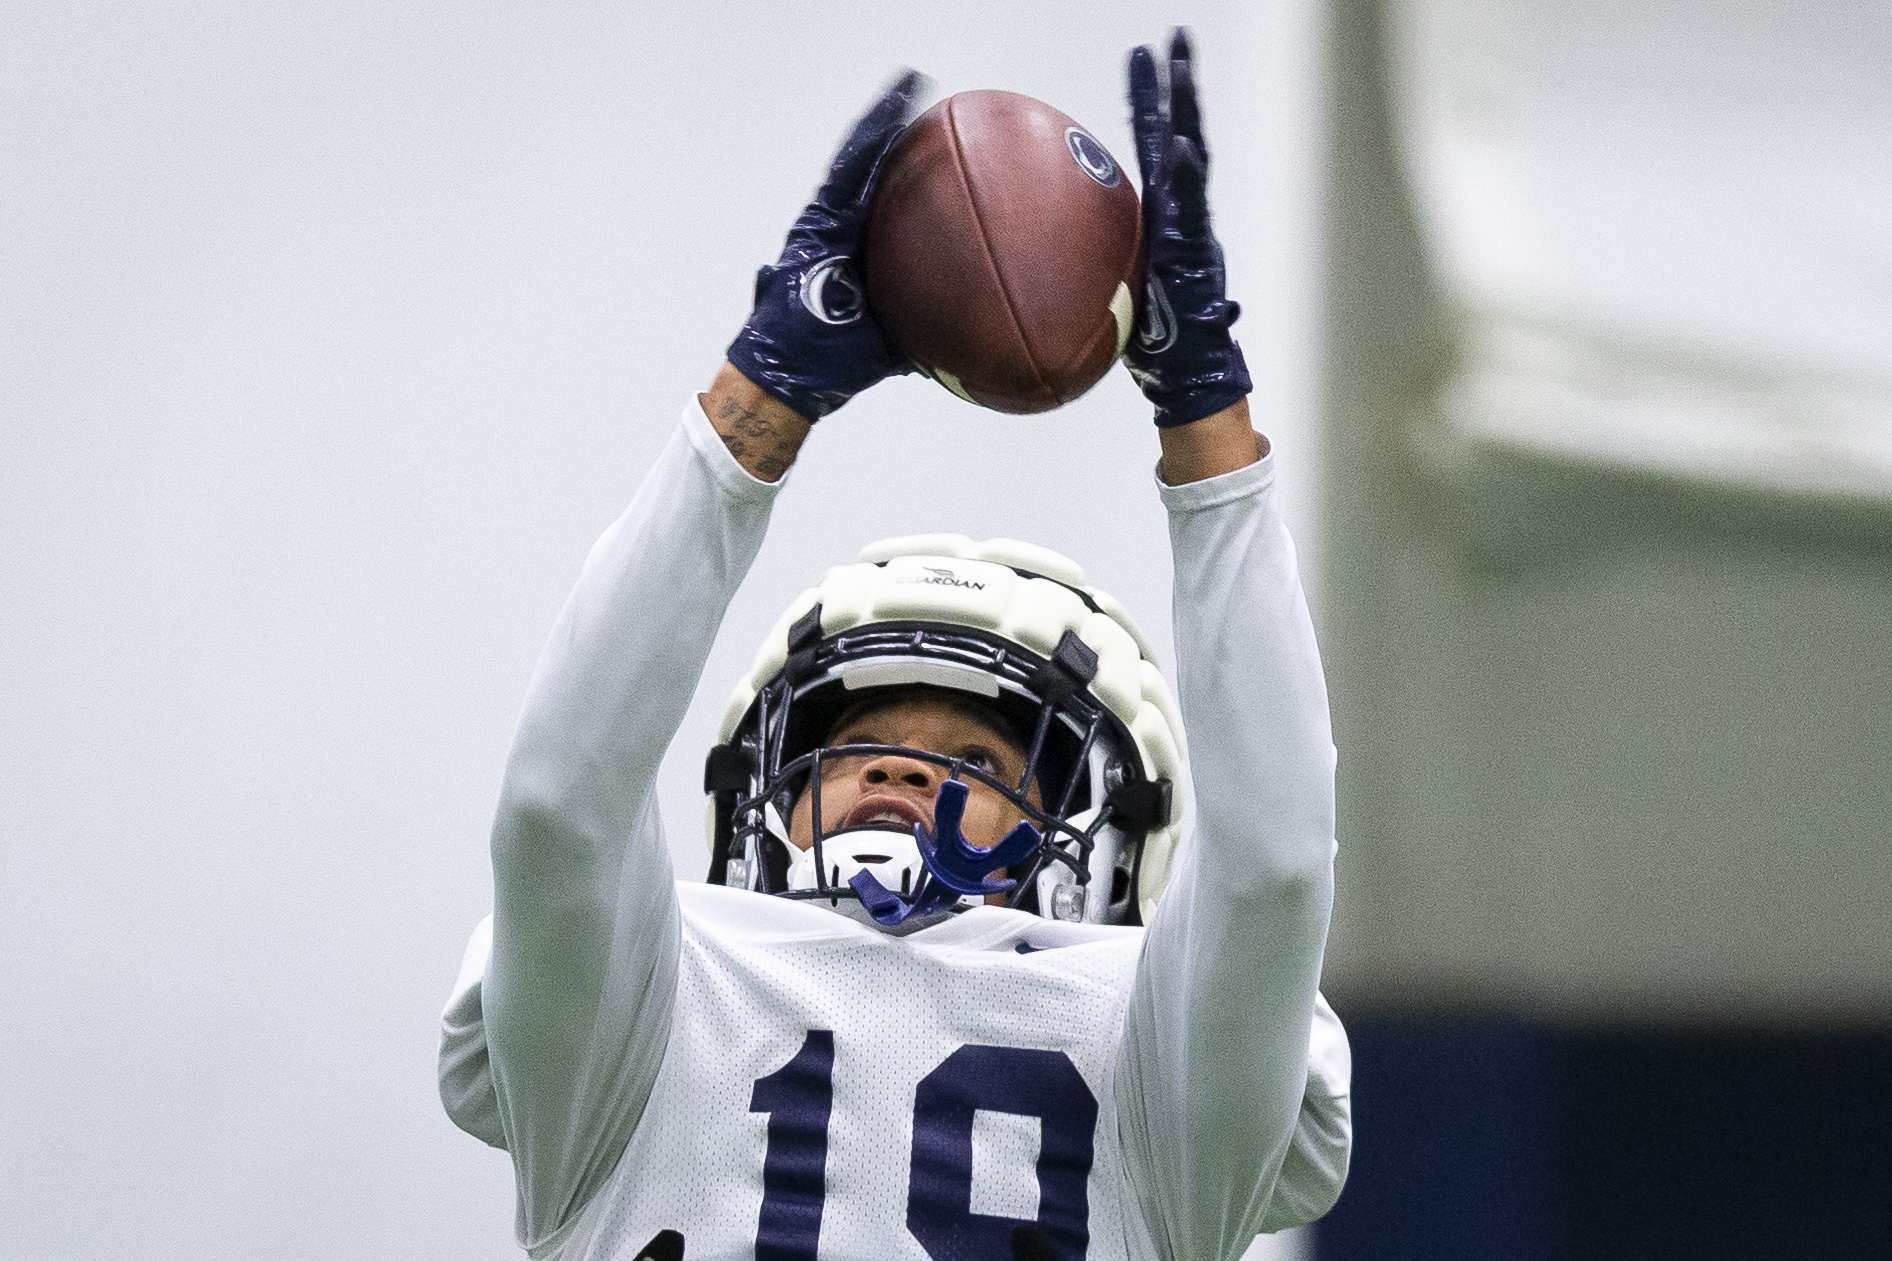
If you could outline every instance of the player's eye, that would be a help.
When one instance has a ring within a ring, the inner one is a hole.
[[[961,760],[967,765],[991,773],[997,770],[996,758],[992,751],[982,746],[968,746],[959,755]]]

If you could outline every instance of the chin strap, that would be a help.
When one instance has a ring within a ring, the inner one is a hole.
[[[963,781],[948,780],[941,784],[936,797],[933,834],[922,824],[914,824],[915,837],[926,871],[909,900],[887,889],[866,869],[857,873],[848,881],[876,923],[892,927],[914,916],[944,912],[966,895],[982,896],[1011,890],[1017,882],[1010,879],[988,879],[990,872],[1019,863],[1037,850],[1043,837],[1030,823],[1022,821],[994,846],[985,849],[967,842],[960,827],[969,790]]]

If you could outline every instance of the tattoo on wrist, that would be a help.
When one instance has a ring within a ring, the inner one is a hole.
[[[795,460],[795,450],[787,438],[756,408],[726,397],[717,407],[717,433],[723,437],[723,444],[738,461],[753,457],[756,470],[772,481],[783,474]]]
[[[744,438],[733,434],[720,435],[731,455],[751,471],[767,481],[777,481],[792,463],[792,455],[784,453],[780,447],[773,451],[765,451],[751,446]]]
[[[725,397],[718,405],[715,427],[733,457],[767,480],[778,480],[792,463],[796,452],[795,446],[758,408],[746,405],[732,397]]]
[[[793,464],[808,433],[810,422],[748,380],[732,364],[724,363],[709,391],[697,396],[713,428],[733,458],[751,475],[770,482],[779,481]]]

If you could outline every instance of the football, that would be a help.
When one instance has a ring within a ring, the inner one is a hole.
[[[1120,355],[1132,328],[1141,236],[1139,200],[1130,177],[1100,142],[1071,118],[1035,98],[1005,91],[971,91],[947,97],[917,118],[887,156],[871,201],[862,261],[870,309],[898,349],[955,394],[978,405],[1013,414],[1047,411],[1080,396],[1100,379]]]

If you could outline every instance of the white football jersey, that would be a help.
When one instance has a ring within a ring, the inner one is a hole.
[[[670,1041],[642,1118],[610,1182],[549,1256],[629,1260],[662,1229],[683,1234],[690,1258],[764,1256],[772,1243],[788,1255],[1009,1256],[1005,1236],[1018,1224],[1035,1223],[1072,1255],[1104,1261],[1151,1256],[1151,1244],[1122,1173],[1112,1073],[1143,931],[1135,928],[1064,924],[997,907],[979,907],[914,935],[892,937],[816,904],[680,881],[683,932]],[[1324,1196],[1335,1160],[1343,1161],[1348,1069],[1344,1031],[1323,999],[1316,1006],[1297,1156],[1284,1172],[1281,1198]],[[442,1082],[456,1123],[500,1143],[478,1012],[491,925],[481,924],[447,1015]],[[790,1170],[819,1174],[796,1188]]]
[[[628,1259],[661,1228],[681,1230],[692,1258],[817,1254],[895,1258],[1008,1257],[1011,1228],[1038,1222],[1068,1255],[1110,1261],[1144,1252],[1126,1250],[1111,1073],[1142,933],[1095,927],[1068,944],[1033,950],[1034,929],[1058,927],[1016,910],[977,908],[917,935],[895,938],[820,906],[705,885],[679,885],[684,934],[670,1044],[644,1114],[600,1204],[593,1241],[574,1256]]]
[[[520,1240],[535,1257],[629,1261],[662,1229],[684,1234],[688,1261],[1005,1261],[1012,1227],[1032,1221],[1064,1261],[1234,1261],[1256,1234],[1318,1218],[1340,1191],[1351,1145],[1346,1037],[1317,991],[1332,888],[1334,757],[1319,659],[1287,534],[1275,506],[1272,458],[1211,480],[1158,490],[1170,516],[1179,697],[1190,731],[1193,826],[1147,928],[1070,925],[985,906],[905,936],[888,935],[826,907],[674,880],[653,786],[730,598],[757,553],[779,487],[747,476],[694,403],[628,509],[595,546],[538,664],[508,763],[493,832],[495,913],[473,945],[443,1022],[440,1092],[455,1122],[513,1156]]]

